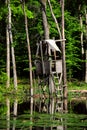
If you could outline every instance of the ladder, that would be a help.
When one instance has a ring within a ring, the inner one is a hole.
[[[58,67],[56,63],[57,59],[56,53],[54,53],[54,59],[50,61],[52,62],[50,63],[51,71],[51,76],[53,81],[53,85],[55,96],[56,94],[56,99],[55,112],[63,112],[63,92],[62,79],[62,72],[58,73],[56,69]]]

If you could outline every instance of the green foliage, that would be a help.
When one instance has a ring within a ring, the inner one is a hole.
[[[0,75],[0,84],[5,84],[7,80],[7,74],[3,72],[1,72]]]
[[[71,82],[68,82],[68,89],[71,90],[86,90],[87,88],[87,83],[85,83],[85,82],[74,79],[72,79]]]
[[[6,16],[7,10],[6,6],[2,6],[0,9],[0,20],[4,19],[2,18]]]
[[[66,47],[66,56],[67,70],[68,78],[69,80],[73,78],[74,77],[75,79],[75,74],[80,70],[82,66],[81,65],[82,61],[81,60],[81,53],[80,36],[80,32],[83,31],[85,35],[85,21],[84,8],[86,5],[87,1],[80,1],[75,0],[74,3],[70,4],[71,2],[71,0],[65,0],[65,27]],[[26,36],[24,18],[24,14],[22,5],[23,3],[18,0],[11,0],[12,20],[12,27],[13,41],[13,45],[11,46],[15,47],[15,51],[17,68],[17,72],[18,76],[22,76],[20,75],[26,76],[28,72],[28,56],[26,40]],[[30,1],[25,1],[25,6],[26,14],[28,18],[28,25],[31,48],[32,56],[32,63],[35,58],[36,50],[36,43],[42,39],[44,39],[44,32],[42,18],[41,6],[39,1],[35,0],[28,0]],[[6,68],[6,33],[5,35],[6,29],[6,21],[8,10],[7,6],[6,6],[4,1],[0,1],[0,29],[1,27],[0,34],[0,57],[1,55],[0,64],[0,73],[1,71],[5,72]],[[47,5],[46,12],[49,25],[50,33],[50,38],[56,37],[54,38],[59,39],[59,35],[54,21],[51,14],[50,9],[47,1]],[[60,2],[59,4],[57,0],[51,0],[51,4],[53,9],[53,11],[57,19],[61,30],[61,11]],[[80,2],[81,2],[81,9],[80,13],[82,14],[83,18],[83,28],[81,29],[79,25],[79,13],[78,9]],[[26,69],[26,73],[25,71]]]
[[[6,115],[7,110],[6,106],[2,104],[2,106],[0,108],[0,117],[2,117]]]
[[[73,75],[75,71],[74,72],[74,68],[76,71],[76,69],[80,69],[80,63],[82,62],[80,58],[81,54],[81,48],[80,41],[79,43],[80,38],[78,34],[80,34],[80,27],[78,19],[70,15],[70,13],[66,12],[65,13],[65,23],[66,31],[65,29],[66,40],[67,38],[66,43],[66,60],[67,66],[68,70],[67,68],[68,73],[68,77],[69,79],[73,78]]]
[[[18,17],[22,15],[22,17],[24,13],[23,12],[23,6],[22,8],[23,5],[19,2],[21,1],[15,0],[17,1],[12,1],[11,5],[11,9],[14,17],[18,16]],[[33,18],[33,14],[27,7],[26,5],[25,7],[25,11],[28,18]]]
[[[25,11],[28,18],[34,18],[33,14],[29,9],[28,11],[27,7],[25,7]]]
[[[23,15],[23,11],[21,7],[21,5],[15,6],[12,4],[11,5],[11,9],[14,17],[15,15],[15,17],[18,16]]]

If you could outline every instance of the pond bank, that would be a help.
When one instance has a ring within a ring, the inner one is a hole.
[[[68,93],[72,92],[70,93],[80,94],[82,96],[87,97],[87,90],[68,90]]]
[[[69,106],[72,110],[74,113],[81,114],[87,114],[87,90],[69,90],[68,93],[71,97],[70,98],[69,102]]]

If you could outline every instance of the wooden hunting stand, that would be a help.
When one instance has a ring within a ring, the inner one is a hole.
[[[56,99],[56,104],[55,108],[56,107],[55,111],[61,112],[59,111],[63,111],[63,93],[62,76],[62,64],[61,51],[61,47],[60,42],[64,40],[54,40],[48,39],[50,40],[39,41],[41,42],[37,44],[36,58],[35,62],[36,68],[36,74],[38,75],[39,79],[38,86],[40,86],[41,85],[44,92],[46,91],[46,87],[48,87],[49,95],[52,98],[55,94],[55,96],[57,100]],[[55,110],[52,110],[51,109],[51,113],[53,113],[52,111],[54,111]],[[58,44],[58,45],[56,44],[57,42]]]

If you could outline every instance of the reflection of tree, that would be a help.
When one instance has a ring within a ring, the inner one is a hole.
[[[13,124],[13,129],[11,130],[15,130],[16,126],[16,123],[15,123],[17,115],[17,109],[18,103],[16,98],[14,102],[13,115],[14,116],[13,119],[14,123]]]
[[[13,109],[13,126],[12,130],[15,130],[16,126],[16,122],[15,124],[16,121],[17,113],[17,108],[18,104],[17,99],[15,99]],[[8,97],[6,99],[7,113],[7,130],[10,130],[10,101]]]
[[[8,97],[6,100],[7,112],[7,130],[10,130],[10,101]]]

